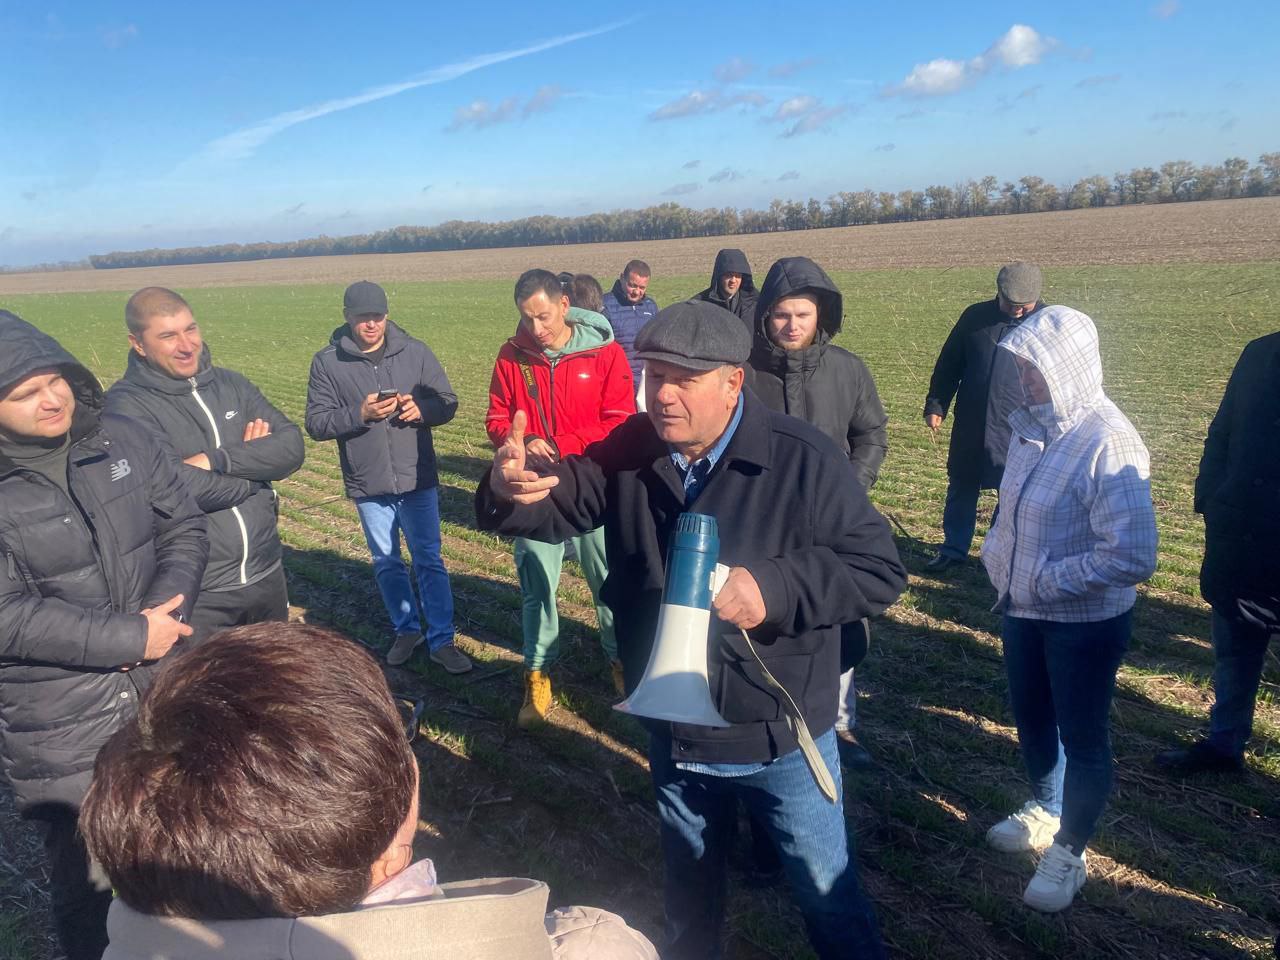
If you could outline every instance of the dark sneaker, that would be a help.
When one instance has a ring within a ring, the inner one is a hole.
[[[868,751],[860,745],[854,733],[848,730],[836,730],[838,752],[841,763],[847,769],[857,771],[871,771],[877,769],[878,765]]]
[[[450,674],[462,674],[470,671],[473,667],[472,661],[453,644],[449,643],[435,650],[430,653],[430,660],[441,666]]]
[[[423,643],[423,635],[419,632],[414,631],[397,634],[396,639],[387,653],[386,659],[388,664],[392,666],[400,666],[408,661],[416,648]]]
[[[925,564],[925,569],[930,572],[941,573],[955,567],[961,566],[964,562],[964,560],[939,552]]]
[[[1174,775],[1185,776],[1201,773],[1242,773],[1244,769],[1243,757],[1233,756],[1223,753],[1210,745],[1207,741],[1201,740],[1193,744],[1188,748],[1171,749],[1158,753],[1155,758],[1156,765],[1164,771]]]

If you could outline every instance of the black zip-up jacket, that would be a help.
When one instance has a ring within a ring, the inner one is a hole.
[[[815,737],[834,725],[839,672],[840,625],[878,614],[898,599],[907,577],[888,527],[858,484],[850,483],[847,461],[827,437],[802,421],[771,411],[747,391],[739,426],[690,509],[718,518],[721,564],[745,567],[758,582],[766,607],[766,620],[750,634],[764,662],[797,703]],[[647,415],[635,415],[580,456],[569,456],[551,471],[560,479],[547,498],[529,506],[494,499],[486,473],[477,490],[476,511],[479,528],[552,542],[604,525],[609,572],[600,596],[613,610],[627,690],[634,690],[646,667],[656,631],[669,543],[679,515],[686,510],[682,478]],[[679,761],[750,763],[775,759],[797,748],[776,696],[770,690],[736,630],[713,616],[708,653],[710,695],[730,728],[649,722],[660,732],[672,735],[672,756]]]
[[[95,378],[54,340],[8,312],[0,311],[0,390],[46,367],[61,369],[77,398],[67,465],[70,497],[48,478],[0,457],[0,755],[23,814],[35,817],[77,808],[89,783],[98,749],[130,717],[151,671],[149,665],[120,671],[143,658],[148,626],[139,611],[182,593],[186,617],[196,601],[208,550],[205,519],[179,477],[176,458],[143,423],[101,412],[104,398]]]
[[[832,439],[845,452],[859,482],[868,489],[874,484],[887,451],[887,418],[869,369],[858,356],[831,343],[842,326],[843,298],[830,277],[811,259],[796,257],[779,259],[770,269],[757,303],[752,351],[748,362],[754,372],[750,386],[769,408],[807,421]],[[804,349],[788,351],[776,345],[768,335],[767,318],[771,308],[778,300],[808,292],[818,299],[819,326],[814,343]]]
[[[230,591],[257,582],[280,566],[282,550],[277,530],[275,493],[270,484],[294,473],[304,461],[302,431],[268,401],[254,385],[238,372],[212,366],[207,343],[195,377],[176,379],[152,366],[134,351],[129,351],[125,373],[106,393],[106,410],[152,424],[166,439],[181,460],[203,452],[210,460],[210,471],[183,464],[180,471],[199,507],[207,513],[210,553],[201,589],[205,592]],[[248,443],[242,441],[245,425],[258,418],[270,423],[271,435]]]
[[[1240,356],[1228,382],[1221,404],[1209,428],[1195,488],[1194,509],[1205,517],[1206,549],[1201,571],[1201,590],[1206,601],[1228,618],[1246,618],[1273,631],[1280,630],[1280,497],[1280,331],[1250,342]]]
[[[998,489],[1012,435],[1007,416],[1023,402],[1013,358],[995,349],[1006,333],[1021,323],[1001,312],[997,299],[973,304],[965,309],[945,340],[930,381],[924,412],[945,417],[954,397],[955,405],[947,466],[949,476],[953,481],[977,483],[981,489]]]
[[[305,417],[306,432],[316,441],[337,439],[346,493],[351,498],[407,493],[436,486],[438,481],[431,429],[452,421],[457,409],[457,397],[433,351],[389,320],[386,325],[386,345],[381,364],[375,364],[358,348],[345,324],[333,332],[329,345],[315,355],[311,365]],[[390,388],[413,395],[424,420],[411,426],[393,417],[371,423],[363,422],[359,409],[368,394]]]
[[[709,287],[697,294],[691,299],[709,302],[728,310],[740,318],[751,332],[754,328],[758,294],[755,287],[749,262],[744,252],[736,247],[719,250],[715,261]],[[727,300],[720,291],[720,278],[727,272],[742,273],[742,282],[737,292]]]

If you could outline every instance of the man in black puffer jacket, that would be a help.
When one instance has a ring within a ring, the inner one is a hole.
[[[151,424],[184,461],[183,478],[208,519],[210,555],[191,622],[199,642],[223,627],[288,618],[288,601],[272,482],[284,479],[300,467],[305,457],[301,432],[242,374],[212,365],[208,346],[187,302],[176,291],[149,286],[135,293],[126,304],[125,317],[131,346],[124,375],[107,392],[107,410]]]
[[[1280,334],[1276,332],[1247,344],[1229,379],[1220,407],[1209,427],[1194,493],[1194,510],[1205,518],[1206,549],[1200,575],[1202,597],[1213,607],[1211,633],[1215,656],[1213,705],[1207,735],[1187,747],[1165,751],[1157,757],[1158,764],[1173,773],[1240,772],[1244,767],[1244,751],[1252,732],[1255,705],[1269,644],[1280,636],[1280,474]]]
[[[830,342],[842,328],[843,296],[828,275],[813,261],[803,256],[779,259],[768,271],[757,305],[754,338],[750,361],[754,374],[751,386],[767,407],[809,422],[831,438],[847,456],[857,480],[866,491],[874,484],[887,450],[886,417],[871,373],[860,358]],[[842,759],[850,766],[865,768],[873,763],[852,732],[856,717],[855,667],[865,654],[869,635],[866,621],[841,625],[841,676],[836,729]]]
[[[105,918],[112,894],[99,871],[92,869],[75,824],[99,748],[132,715],[152,664],[192,629],[174,617],[190,617],[208,553],[205,519],[178,476],[176,459],[142,423],[102,412],[103,394],[95,378],[53,339],[11,313],[0,311],[0,634],[0,758],[22,814],[39,827],[51,865],[54,922],[68,960],[100,957],[107,944]]]
[[[742,249],[726,248],[719,251],[716,257],[709,287],[697,294],[691,299],[709,302],[726,309],[740,318],[750,332],[754,330],[757,293],[748,259]]]

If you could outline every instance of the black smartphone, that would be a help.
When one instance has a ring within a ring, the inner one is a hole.
[[[394,398],[398,396],[398,391],[393,388],[391,389],[382,389],[378,391],[377,398],[377,402],[385,402],[386,400]]]

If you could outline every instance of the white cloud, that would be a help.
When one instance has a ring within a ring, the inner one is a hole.
[[[706,90],[694,90],[662,105],[649,114],[649,119],[655,121],[669,120],[726,110],[736,106],[757,109],[769,103],[769,97],[757,92],[746,92],[729,96],[719,89]]]
[[[558,37],[521,48],[479,55],[468,59],[436,68],[418,76],[399,82],[371,88],[355,95],[332,99],[315,105],[281,113],[211,141],[194,159],[198,161],[226,162],[250,157],[267,141],[286,130],[302,123],[383,99],[420,87],[442,83],[492,65],[524,57],[619,29],[626,23],[616,23],[603,27]]]
[[[813,110],[820,103],[817,98],[807,95],[803,95],[787,99],[778,105],[771,119],[781,121],[805,115]]]
[[[1151,9],[1151,13],[1156,17],[1163,20],[1170,19],[1180,11],[1181,7],[1180,0],[1161,0],[1161,2],[1155,4]]]
[[[563,89],[556,84],[540,86],[525,105],[522,112],[525,117],[536,113],[548,111],[563,95]]]
[[[817,58],[809,57],[785,62],[774,66],[769,72],[770,76],[776,78],[788,78],[796,73],[814,66],[819,62]]]
[[[845,113],[848,108],[842,105],[825,108],[819,107],[802,116],[782,133],[783,138],[789,138],[804,134],[821,130],[828,126],[832,121]]]
[[[800,179],[800,173],[794,170],[790,170],[781,174],[777,179],[778,182],[790,181]]]
[[[1037,64],[1059,44],[1056,40],[1041,34],[1033,28],[1022,24],[1015,24],[991,45],[984,53],[966,60],[939,58],[916,65],[900,84],[890,86],[883,91],[886,96],[901,95],[921,97],[940,96],[954,93],[970,85],[997,66],[1013,70]]]
[[[105,30],[102,35],[104,44],[110,49],[118,49],[137,39],[139,35],[138,27],[133,23],[122,27],[112,28]]]
[[[732,84],[744,79],[756,70],[756,66],[751,62],[739,57],[735,57],[717,66],[714,71],[715,78],[720,82],[726,84]]]
[[[808,95],[799,95],[780,102],[767,121],[790,124],[781,132],[780,137],[788,138],[822,129],[835,119],[848,111],[847,105],[825,106],[820,98]]]
[[[677,196],[686,195],[700,190],[700,185],[695,182],[687,182],[674,185],[661,193],[664,196]]]
[[[456,109],[453,120],[445,130],[456,133],[470,125],[478,129],[509,121],[515,117],[519,101],[514,97],[508,97],[492,107],[487,100],[479,99]]]
[[[689,161],[688,161],[682,165],[682,169],[693,169],[697,168],[700,164],[700,159],[694,159]]]
[[[731,182],[739,180],[743,178],[743,174],[735,169],[726,167],[708,178],[708,182],[716,183],[721,182]]]

